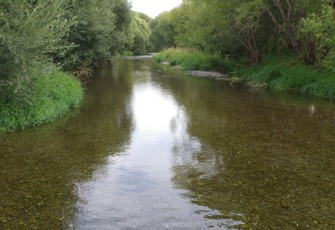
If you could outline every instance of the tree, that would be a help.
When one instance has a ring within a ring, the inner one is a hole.
[[[131,15],[131,22],[128,31],[128,42],[127,47],[128,45],[128,50],[132,51],[135,54],[144,54],[148,53],[149,49],[149,41],[151,32],[149,24],[150,24],[151,19],[146,15],[142,13],[136,12],[132,12]]]
[[[171,11],[170,19],[175,27],[175,42],[178,47],[189,47],[203,50],[208,52],[223,53],[235,46],[229,42],[231,39],[225,36],[222,32],[226,24],[225,17],[218,11],[217,6],[210,1],[189,0],[183,2],[181,6]]]
[[[124,49],[127,39],[126,34],[130,20],[130,7],[127,0],[103,0],[99,1],[81,0],[1,0],[0,7],[0,101],[16,100],[29,102],[29,97],[33,83],[40,75],[48,75],[55,63],[66,70],[73,70],[83,65],[91,65],[107,59]]]
[[[304,37],[303,39],[299,36],[299,32],[301,28],[303,18],[307,15],[320,9],[321,3],[320,1],[293,0],[287,0],[283,1],[279,0],[267,0],[267,12],[271,18],[278,31],[286,40],[288,47],[293,49],[296,54],[300,57],[303,56],[307,63],[313,64],[315,62],[314,49],[314,45],[313,41],[308,40],[308,37]]]
[[[69,46],[65,39],[69,32],[69,28],[73,25],[73,21],[69,21],[66,16],[66,7],[71,4],[71,0],[39,1],[2,0],[0,10],[0,54],[1,58],[0,69],[0,95],[3,101],[7,101],[15,98],[22,101],[28,100],[31,86],[34,79],[44,71],[48,71],[45,64],[51,61],[50,54],[60,55],[67,51]]]
[[[255,0],[251,1],[242,1],[238,3],[229,4],[225,2],[224,7],[229,18],[229,20],[232,26],[232,29],[226,32],[228,36],[231,36],[240,42],[241,45],[246,49],[253,64],[258,63],[261,58],[261,51],[259,47],[259,43],[260,39],[258,39],[257,34],[261,30],[261,25],[260,20],[265,10],[265,8],[262,0]]]
[[[324,1],[319,10],[311,13],[305,17],[302,21],[302,26],[300,31],[302,36],[306,37],[309,42],[308,51],[308,59],[311,63],[333,71],[335,71],[334,63],[335,61],[335,26],[334,22],[335,16],[335,11],[333,5],[333,1]]]
[[[66,69],[74,69],[84,65],[96,65],[103,60],[109,59],[114,55],[122,51],[123,50],[127,40],[126,32],[130,21],[130,7],[127,0],[104,0],[98,1],[83,0],[75,2],[69,14],[70,17],[76,19],[77,23],[70,28],[69,42],[77,45],[66,56],[66,57],[59,60],[64,65]]]
[[[242,48],[247,51],[252,63],[258,63],[261,58],[261,53],[267,43],[263,41],[260,35],[270,36],[271,34],[260,33],[263,25],[261,21],[265,15],[265,5],[263,0],[256,0],[248,1],[244,0],[234,1],[205,0],[207,1],[193,0],[183,1],[183,3],[180,8],[176,9],[174,15],[174,20],[177,32],[176,41],[178,46],[189,46],[211,52],[215,52],[221,54],[233,52]]]
[[[175,42],[175,38],[176,34],[175,27],[171,19],[171,12],[165,12],[155,17],[157,18],[153,19],[150,25],[151,32],[150,41],[153,51],[160,51],[166,48],[174,47],[176,45]]]

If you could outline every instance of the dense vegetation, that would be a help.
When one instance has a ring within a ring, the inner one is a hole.
[[[307,94],[328,97],[335,97],[335,79],[334,75],[335,69],[334,65],[335,59],[335,26],[334,22],[335,12],[335,2],[331,0],[312,1],[298,0],[229,0],[225,1],[215,0],[184,0],[182,4],[171,11],[159,15],[152,23],[152,36],[151,40],[153,49],[158,50],[170,47],[181,47],[173,55],[170,50],[165,52],[158,57],[160,61],[178,59],[189,55],[179,53],[186,48],[196,49],[211,54],[220,56],[225,64],[228,71],[233,69],[235,74],[244,77],[244,80],[258,86],[262,85],[281,90],[296,90]],[[208,58],[205,66],[214,66]],[[168,58],[162,59],[168,53]],[[189,62],[193,60],[182,61]]]
[[[153,19],[141,13],[131,11],[131,6],[127,0],[104,0],[98,1],[80,0],[1,0],[0,8],[0,130],[11,130],[43,123],[59,116],[72,107],[78,106],[83,93],[77,79],[70,75],[89,75],[93,67],[102,61],[107,60],[118,54],[124,55],[143,54],[173,47],[179,49],[169,49],[155,57],[160,61],[167,60],[172,64],[180,65],[187,69],[213,69],[226,72],[234,72],[253,85],[264,85],[277,89],[293,89],[308,94],[335,98],[335,80],[333,76],[335,57],[335,46],[334,1],[330,0],[313,1],[295,0],[229,0],[225,1],[215,0],[184,0],[180,6]],[[56,95],[60,90],[65,90],[62,97]],[[58,105],[49,110],[50,102]]]
[[[150,39],[150,30],[149,26],[151,19],[149,17],[142,13],[136,12],[132,12],[131,15],[131,21],[128,34],[128,42],[126,47],[128,52],[129,52],[133,55],[137,55],[146,54],[149,52],[150,48],[149,37]]]
[[[42,124],[62,115],[69,109],[79,105],[84,91],[78,80],[65,72],[81,75],[90,74],[92,68],[102,61],[107,60],[116,55],[128,50],[136,54],[149,51],[149,19],[144,15],[131,12],[129,2],[125,0],[103,0],[99,1],[83,0],[1,0],[0,6],[0,131],[4,131]]]

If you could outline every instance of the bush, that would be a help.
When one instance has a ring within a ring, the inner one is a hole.
[[[306,94],[315,96],[331,98],[335,98],[335,77],[333,76],[324,76],[319,78],[318,78],[316,82],[313,82],[308,84],[302,88],[302,92]]]
[[[312,83],[316,81],[318,77],[318,74],[316,70],[313,70],[308,68],[304,66],[297,66],[287,67],[286,65],[286,68],[282,69],[282,76],[273,80],[270,86],[278,90],[294,90],[301,91],[302,88],[306,85]]]
[[[53,120],[61,116],[71,108],[77,107],[81,102],[83,95],[83,91],[79,81],[68,75],[57,70],[53,70],[50,74],[42,76],[36,79],[33,84],[29,103],[23,103],[17,100],[7,101],[0,99],[1,110],[0,113],[0,131],[11,131],[20,128],[22,129],[27,127],[39,125]]]
[[[269,64],[271,65],[262,66],[261,68],[258,66],[252,67],[253,71],[247,70],[251,73],[247,80],[253,85],[266,85],[271,88],[277,90],[292,90],[300,92],[308,95],[322,97],[335,98],[335,78],[331,72],[321,72],[315,69],[302,65],[295,65],[291,66],[286,64]]]
[[[129,56],[134,56],[134,52],[130,51],[123,51],[122,56],[128,57]]]
[[[283,66],[279,65],[273,65],[269,66],[266,66],[258,72],[255,73],[250,76],[249,79],[252,82],[260,83],[264,83],[269,84],[274,80],[281,77],[283,73],[282,72]]]

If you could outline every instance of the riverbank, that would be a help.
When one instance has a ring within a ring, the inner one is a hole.
[[[307,66],[300,62],[292,56],[288,55],[284,56],[265,56],[263,62],[247,68],[241,68],[236,71],[237,74],[245,79],[246,83],[252,87],[256,87],[260,86],[269,88],[273,90],[282,91],[291,91],[298,92],[304,95],[328,98],[335,98],[335,74],[332,72]]]
[[[71,109],[79,106],[83,97],[83,90],[80,81],[71,76],[58,70],[54,70],[48,75],[42,76],[36,79],[32,85],[29,97],[29,101],[24,102],[15,100],[5,100],[4,98],[0,98],[0,105],[1,109],[0,114],[0,132],[11,131],[18,129],[22,129],[39,125],[50,122],[63,115]]]
[[[184,69],[189,71],[193,70],[210,71],[216,71],[225,74],[233,71],[234,69],[235,63],[230,60],[226,60],[222,58],[218,55],[214,55],[201,52],[193,49],[181,48],[170,48],[158,53],[153,56],[153,59],[157,62],[161,63],[162,62],[166,62],[173,66],[180,66]]]
[[[214,76],[205,74],[200,75],[196,72],[195,76],[210,77],[217,79],[221,79],[229,81],[233,83],[245,83],[251,87],[266,88],[279,91],[294,91],[305,95],[329,98],[335,98],[335,76],[333,72],[321,70],[306,66],[292,55],[281,55],[283,56],[269,55],[264,57],[264,61],[259,64],[248,67],[237,61],[233,60],[227,60],[215,55],[206,54],[201,52],[188,49],[168,49],[154,55],[153,59],[157,62],[168,62],[171,66],[179,65],[190,74],[194,76],[194,70],[210,71],[214,71]]]

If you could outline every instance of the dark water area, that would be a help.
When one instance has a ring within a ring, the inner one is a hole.
[[[230,85],[226,82],[210,79],[190,77],[167,66],[158,65],[147,58],[117,59],[113,64],[103,66],[87,87],[85,100],[80,108],[54,123],[13,133],[0,133],[0,229],[335,229],[335,107],[331,101],[290,94],[263,92]]]

